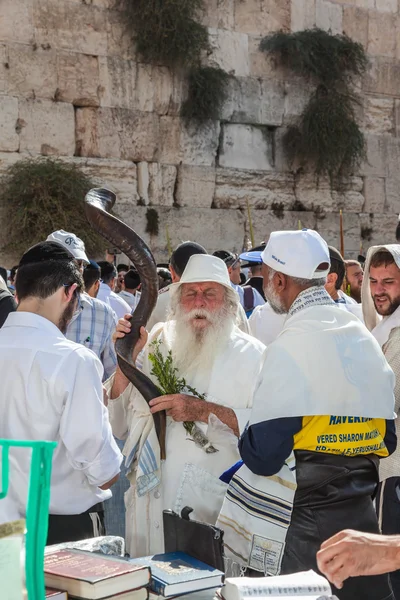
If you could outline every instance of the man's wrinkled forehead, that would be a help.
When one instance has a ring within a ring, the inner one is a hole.
[[[222,291],[224,287],[220,284],[215,282],[207,281],[203,282],[189,283],[181,283],[181,294],[185,294],[189,292],[204,292],[210,290]]]

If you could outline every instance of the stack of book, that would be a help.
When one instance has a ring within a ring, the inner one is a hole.
[[[67,598],[78,598],[84,600],[161,600],[191,593],[221,587],[223,579],[223,573],[181,552],[151,556],[137,559],[123,559],[76,550],[59,550],[45,555],[45,578],[48,588],[46,597],[50,600],[67,600]]]

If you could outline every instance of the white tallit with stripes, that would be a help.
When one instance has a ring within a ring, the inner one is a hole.
[[[278,418],[330,415],[393,419],[393,398],[394,377],[376,341],[358,318],[337,307],[323,287],[312,287],[300,293],[291,307],[282,332],[264,353],[263,364],[254,397],[250,420],[250,425]],[[240,468],[231,480],[217,523],[224,531],[225,551],[228,559],[244,568],[248,567],[273,575],[279,574],[286,536],[290,522],[295,491],[295,460],[292,454],[278,473],[271,477],[256,476],[245,466]]]

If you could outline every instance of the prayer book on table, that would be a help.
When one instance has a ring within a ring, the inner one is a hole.
[[[222,596],[224,600],[245,600],[253,598],[266,599],[290,598],[295,599],[304,598],[304,600],[321,600],[330,598],[332,593],[331,588],[327,580],[323,577],[312,571],[306,571],[289,575],[268,577],[252,578],[247,577],[233,578],[227,578],[224,586],[221,591]]]
[[[131,559],[130,562],[137,565],[148,565],[151,570],[151,579],[150,588],[154,593],[166,598],[221,586],[224,573],[182,552],[171,552],[173,553],[161,554],[141,558]]]
[[[68,596],[67,592],[54,589],[50,588],[46,588],[45,593],[45,599],[48,600],[48,599],[53,600],[68,600]]]
[[[46,554],[44,568],[46,585],[67,592],[71,596],[88,600],[102,600],[108,597],[139,588],[147,586],[150,579],[150,570],[145,564],[135,565],[125,559],[76,550],[61,550],[53,553]]]

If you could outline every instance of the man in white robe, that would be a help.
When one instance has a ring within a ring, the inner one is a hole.
[[[384,354],[396,377],[395,396],[395,411],[398,415],[400,408],[400,244],[394,244],[383,246],[375,246],[370,248],[367,255],[365,272],[362,289],[362,305],[366,324],[380,345]],[[395,452],[389,457],[380,462],[380,485],[377,497],[377,503],[379,522],[383,534],[400,534],[400,447],[398,446]],[[395,597],[400,599],[400,570],[390,575],[392,585]],[[395,421],[398,440],[400,435],[400,420],[399,415]]]
[[[143,356],[143,372],[158,383],[153,375],[149,354],[154,352],[153,341],[158,339],[162,353],[165,357],[170,349],[179,375],[206,400],[183,394],[163,396],[151,402],[151,413],[147,404],[119,370],[108,383],[110,419],[114,434],[119,438],[126,439],[124,450],[131,486],[126,496],[126,531],[127,549],[131,556],[141,556],[163,551],[162,510],[172,509],[179,513],[186,505],[195,509],[192,518],[215,525],[227,486],[218,479],[223,472],[238,460],[237,439],[247,424],[262,356],[265,346],[236,327],[238,296],[231,287],[227,268],[223,261],[213,256],[198,254],[191,257],[179,282],[170,286],[171,302],[171,316],[165,324],[161,323],[151,331]],[[155,435],[152,414],[161,410],[167,410],[166,459],[160,465],[158,440]],[[217,452],[209,453],[187,434],[183,425],[184,421],[194,422]],[[128,331],[129,322],[119,324],[119,332]],[[134,352],[133,360],[137,358],[139,345]]]

